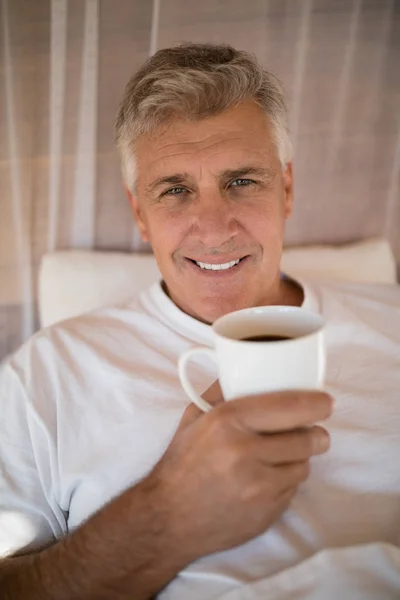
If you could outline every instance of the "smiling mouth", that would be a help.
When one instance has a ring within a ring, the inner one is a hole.
[[[225,271],[233,268],[239,264],[246,257],[242,257],[242,258],[228,262],[224,263],[214,264],[197,261],[193,260],[194,259],[189,259],[192,263],[196,265],[201,269],[207,271],[220,271],[224,270]]]

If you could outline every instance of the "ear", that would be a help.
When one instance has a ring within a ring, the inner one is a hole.
[[[283,176],[284,198],[284,214],[285,218],[289,218],[292,213],[293,209],[293,172],[292,161],[286,164],[283,170]]]
[[[136,223],[138,227],[140,235],[144,243],[145,242],[149,242],[148,229],[144,217],[143,212],[140,206],[137,196],[133,193],[125,186],[125,192],[128,198],[134,217]]]

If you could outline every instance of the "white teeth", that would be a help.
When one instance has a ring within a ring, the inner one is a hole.
[[[217,264],[209,264],[197,261],[195,261],[197,265],[203,269],[210,270],[225,270],[230,268],[236,265],[240,262],[240,259],[237,260],[228,262],[229,263]]]

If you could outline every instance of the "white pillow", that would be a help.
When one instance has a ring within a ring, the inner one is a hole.
[[[154,256],[150,254],[133,254],[113,252],[81,251],[70,250],[57,252],[45,255],[42,260],[39,277],[39,313],[41,326],[45,327],[61,320],[75,316],[104,305],[122,301],[134,295],[158,279],[160,275]],[[370,240],[370,241],[338,247],[327,246],[305,247],[285,249],[282,261],[282,270],[290,275],[300,277],[372,283],[396,283],[396,265],[388,243],[384,240]]]
[[[152,254],[133,254],[114,252],[82,251],[71,250],[52,253],[43,256],[39,274],[39,317],[41,326],[45,327],[61,320],[72,317],[102,306],[122,301],[135,295],[140,291],[148,287],[160,277],[156,261]]]
[[[383,239],[372,239],[362,242],[338,246],[316,246],[292,248],[285,249],[282,258],[281,265],[282,271],[294,276],[302,276],[306,278],[317,278],[358,283],[396,283],[396,262],[388,241]]]

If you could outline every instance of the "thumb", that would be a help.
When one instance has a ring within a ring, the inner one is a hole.
[[[183,414],[176,433],[188,427],[204,414],[195,404],[190,404],[185,410]],[[203,393],[202,397],[208,402],[214,406],[224,401],[218,379]]]
[[[206,401],[214,406],[224,401],[222,391],[218,380],[216,380],[203,394],[202,396]]]
[[[199,418],[204,414],[195,404],[191,403],[187,407],[184,412],[179,423],[178,427],[176,431],[177,434],[191,425]]]

